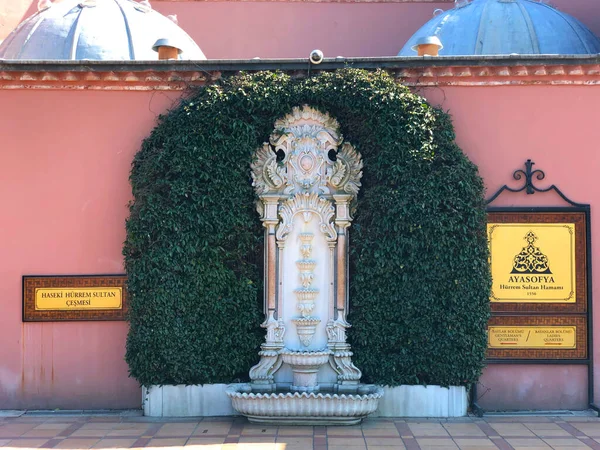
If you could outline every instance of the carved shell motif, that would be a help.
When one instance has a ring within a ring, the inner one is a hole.
[[[277,163],[277,156],[273,151],[269,144],[266,143],[256,151],[254,160],[251,165],[253,184],[258,195],[266,194],[272,192],[277,191],[284,187],[287,181],[287,177],[285,167]]]
[[[323,113],[305,104],[302,108],[294,107],[291,114],[289,114],[275,122],[275,130],[285,130],[298,136],[303,135],[314,135],[320,131],[324,131],[331,135],[336,141],[338,138],[339,123],[327,113]]]
[[[344,143],[341,149],[337,154],[336,160],[328,175],[328,183],[337,190],[342,190],[347,193],[356,196],[358,193],[361,185],[360,180],[362,177],[362,172],[363,164],[360,155],[352,145],[348,143]]]
[[[337,233],[332,222],[335,210],[331,202],[315,193],[310,193],[306,192],[297,194],[280,205],[279,210],[279,214],[282,219],[276,231],[276,236],[279,241],[284,240],[292,230],[294,216],[299,213],[303,213],[305,221],[310,221],[312,214],[316,214],[320,220],[319,228],[325,235],[326,240],[334,242],[337,238]]]
[[[270,137],[269,141],[256,151],[255,157],[251,166],[252,170],[253,185],[258,195],[277,193],[291,196],[300,192],[317,192],[328,196],[334,193],[344,193],[356,196],[361,185],[360,181],[363,167],[361,156],[351,144],[343,142],[338,122],[330,116],[305,105],[301,108],[294,107],[292,113],[276,121],[275,130]],[[336,152],[336,160],[332,161],[329,157],[331,151]],[[283,154],[283,158],[278,162],[277,154]]]

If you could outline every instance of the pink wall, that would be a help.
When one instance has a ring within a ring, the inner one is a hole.
[[[320,48],[326,56],[395,56],[414,32],[431,17],[434,9],[440,7],[448,7],[448,3],[361,3],[247,2],[155,2],[153,7],[164,14],[177,14],[180,26],[186,30],[198,44],[209,59],[250,58],[256,57],[267,58],[306,58],[313,49]]]
[[[487,186],[489,196],[505,183],[511,183],[513,171],[521,167],[527,158],[533,159],[537,168],[546,171],[546,179],[540,186],[556,184],[574,201],[591,204],[592,257],[600,251],[600,185],[597,181],[600,165],[597,144],[600,140],[600,128],[597,124],[597,108],[600,103],[600,90],[577,86],[515,86],[511,87],[445,87],[425,92],[432,102],[439,103],[452,114],[457,133],[457,140],[460,146],[478,166]],[[491,397],[503,398],[503,404],[518,408],[525,404],[532,408],[547,408],[549,395],[539,385],[547,386],[551,382],[571,394],[563,398],[564,405],[580,404],[587,391],[587,377],[580,367],[572,366],[558,369],[523,366],[514,369],[515,375],[507,378],[505,369],[500,366],[488,366],[481,381],[495,391],[488,394],[487,405],[492,404]],[[503,195],[494,204],[500,206],[544,205],[567,206],[554,195]],[[592,294],[596,305],[600,298],[600,265],[594,264],[592,278],[595,282]],[[596,333],[594,341],[595,373],[600,374],[600,333]],[[595,376],[595,400],[600,399],[600,375]],[[593,319],[596,324],[600,318],[600,307],[595,306]],[[530,387],[516,391],[514,386],[517,382]]]
[[[0,200],[5,215],[0,222],[0,295],[2,302],[0,330],[0,408],[119,408],[140,406],[140,393],[136,381],[127,378],[127,366],[123,360],[126,323],[21,323],[21,275],[26,274],[90,274],[123,272],[121,250],[130,189],[127,180],[130,162],[142,138],[148,134],[158,113],[163,112],[178,94],[68,91],[0,91],[0,104],[12,106],[0,110],[0,180]],[[592,203],[593,236],[600,236],[600,222],[595,204],[600,197],[600,186],[593,181],[600,165],[594,146],[600,139],[596,110],[600,102],[600,90],[580,87],[541,87],[445,88],[426,91],[427,96],[453,113],[459,143],[479,167],[491,192],[509,180],[512,172],[530,157],[547,173],[549,183],[556,182],[575,200]],[[321,48],[327,56],[394,56],[407,40],[429,17],[435,8],[450,9],[450,3],[418,3],[192,2],[154,1],[153,7],[164,14],[177,14],[180,22],[211,59],[306,57],[311,49]],[[574,395],[568,398],[580,405],[586,379],[579,366],[553,371],[523,366],[517,369],[522,384],[533,386],[550,377]],[[506,368],[491,366],[482,379],[494,389],[487,399],[513,397],[515,404],[545,404],[544,390],[536,389],[516,393],[505,380]],[[0,40],[36,9],[37,0],[0,0]],[[575,16],[600,36],[600,3],[596,0],[553,0],[559,8]],[[540,203],[552,201],[538,195],[531,198],[517,197],[519,202]],[[600,279],[600,265],[596,264],[593,278]],[[596,390],[600,395],[600,376],[596,377]],[[599,239],[593,239],[596,254]]]
[[[115,408],[140,406],[140,393],[136,381],[127,378],[127,366],[123,360],[126,323],[21,323],[21,275],[26,274],[90,274],[123,272],[121,250],[130,191],[128,175],[132,157],[155,123],[156,115],[166,110],[178,93],[57,91],[0,91],[0,104],[12,106],[0,110],[0,134],[3,138],[0,156],[0,200],[4,213],[0,225],[0,297],[2,304],[0,327],[0,408]],[[592,252],[597,255],[600,243],[600,184],[595,183],[600,164],[595,145],[600,139],[596,110],[600,102],[600,89],[562,86],[506,87],[445,87],[424,91],[433,103],[439,103],[453,115],[459,144],[480,169],[490,193],[511,180],[511,173],[530,157],[546,172],[548,183],[556,183],[575,201],[592,203]],[[534,386],[553,378],[578,406],[585,402],[586,382],[580,367],[567,367],[552,371],[529,366],[515,367],[509,379],[504,368],[489,366],[482,381],[492,390],[487,397],[511,395],[522,404],[546,404],[548,396]],[[539,195],[500,197],[510,204],[557,204],[555,199]],[[511,386],[515,380],[531,389],[516,393]],[[595,263],[593,277],[600,280],[600,265]],[[600,376],[596,376],[596,398],[600,398]],[[596,282],[595,297],[600,299],[600,282]],[[600,332],[595,338],[595,349],[600,349]],[[598,306],[594,318],[600,319]],[[599,350],[594,355],[600,363]]]
[[[439,8],[446,10],[452,7],[452,2],[401,2],[391,3],[357,2],[340,3],[336,2],[222,1],[152,1],[153,8],[164,14],[177,14],[180,26],[186,30],[199,45],[209,59],[248,59],[258,56],[262,58],[307,57],[310,51],[316,48],[323,50],[326,56],[395,56],[412,34],[431,17],[434,9]],[[23,19],[34,13],[37,7],[37,0],[0,0],[0,41]],[[553,0],[554,4],[562,10],[575,16],[600,36],[600,3],[596,0]]]
[[[116,322],[21,323],[21,276],[25,274],[90,274],[123,273],[121,250],[130,191],[128,176],[132,157],[155,123],[156,116],[171,104],[172,99],[165,93],[127,93],[72,91],[0,91],[0,104],[12,106],[0,109],[0,135],[3,141],[0,156],[0,202],[3,214],[0,224],[0,303],[0,409],[25,408],[128,408],[140,406],[141,394],[137,382],[128,378],[128,368],[123,358],[127,323]]]
[[[180,26],[187,31],[198,44],[209,59],[252,58],[258,56],[262,58],[273,58],[308,57],[310,51],[318,47],[327,56],[365,57],[370,56],[395,56],[414,32],[432,17],[435,8],[450,9],[454,4],[445,2],[391,3],[363,3],[253,2],[153,2],[154,8],[164,14],[177,14]],[[600,36],[600,3],[596,0],[559,0],[551,2],[562,10],[577,17]]]
[[[588,408],[588,393],[586,388],[588,375],[586,366],[580,365],[490,365],[485,370],[479,381],[477,394],[479,406],[486,410],[508,411],[513,410],[583,410]]]
[[[0,41],[2,41],[10,31],[16,27],[22,20],[30,15],[35,11],[34,6],[37,2],[30,0],[0,0]]]

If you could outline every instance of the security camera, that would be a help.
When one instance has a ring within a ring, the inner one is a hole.
[[[311,52],[309,58],[311,63],[317,65],[315,64],[319,64],[323,61],[324,57],[323,52],[320,50],[316,49]]]

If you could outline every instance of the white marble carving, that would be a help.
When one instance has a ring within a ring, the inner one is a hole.
[[[261,349],[259,353],[260,359],[259,363],[251,368],[249,374],[250,378],[258,385],[267,390],[272,389],[274,385],[274,380],[273,375],[280,367],[282,363],[280,352],[284,345],[283,338],[285,330],[283,319],[275,320],[271,311],[267,319],[261,326],[267,330],[265,342],[261,345]]]
[[[362,393],[354,395],[317,393],[313,392],[261,393],[254,393],[251,385],[245,384],[229,385],[226,393],[232,400],[233,408],[247,417],[251,422],[264,423],[287,423],[295,425],[325,425],[329,424],[342,425],[350,425],[358,423],[366,416],[376,411],[380,400],[383,395],[383,389],[373,386],[365,386]]]
[[[274,421],[300,423],[324,420],[331,422],[353,423],[375,410],[383,391],[372,386],[360,385],[361,372],[352,362],[352,352],[346,340],[347,320],[347,246],[351,215],[360,186],[363,165],[360,154],[350,143],[344,142],[335,118],[304,105],[278,121],[268,142],[257,150],[251,168],[253,184],[259,199],[257,208],[265,229],[265,324],[267,335],[259,353],[261,361],[250,370],[251,383],[247,385],[232,385],[228,392],[233,401],[234,408],[254,421]]]
[[[317,326],[321,321],[319,318],[310,316],[314,309],[315,305],[315,301],[319,294],[319,290],[310,286],[315,277],[313,271],[316,266],[316,261],[310,259],[314,234],[305,232],[298,235],[301,242],[300,251],[302,259],[296,262],[299,272],[299,277],[301,286],[294,291],[297,298],[297,308],[301,314],[301,318],[292,319],[292,322],[296,325],[297,333],[301,342],[304,347],[310,346]],[[310,266],[311,270],[307,270]]]
[[[361,185],[360,180],[362,173],[363,164],[360,156],[353,146],[348,143],[344,143],[340,151],[338,152],[336,160],[332,168],[329,170],[327,175],[330,185],[336,188],[354,196],[358,194]]]
[[[317,375],[319,368],[328,362],[331,353],[329,350],[300,352],[284,349],[281,353],[283,362],[291,366],[293,373],[293,382],[291,388],[292,391],[305,392],[311,392],[319,390]]]
[[[313,218],[315,214],[318,218],[320,231],[324,233],[328,241],[335,241],[337,238],[337,233],[333,224],[332,220],[335,214],[335,210],[331,202],[315,193],[301,192],[283,203],[279,209],[279,214],[281,218],[281,222],[277,229],[277,239],[284,241],[293,228],[293,219],[298,214],[302,215],[304,222],[309,223]]]
[[[350,350],[350,346],[346,341],[346,329],[351,326],[345,319],[341,313],[336,320],[330,320],[327,325],[328,346],[333,351],[329,361],[331,366],[336,372],[343,391],[353,385],[357,385],[362,375],[361,371],[352,363],[351,358],[353,354]]]

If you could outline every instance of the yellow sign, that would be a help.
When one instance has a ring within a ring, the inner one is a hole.
[[[83,310],[92,309],[96,310],[117,309],[122,309],[122,287],[109,287],[107,288],[35,288],[35,310]]]
[[[548,349],[552,348],[571,349],[576,349],[576,326],[562,327],[528,326],[520,327],[490,326],[488,329],[488,344],[489,348],[527,348],[536,349],[543,348]]]
[[[575,223],[555,223],[551,224],[535,223],[493,223],[488,225],[488,240],[490,252],[490,262],[493,281],[490,301],[495,302],[576,303],[575,229]]]

